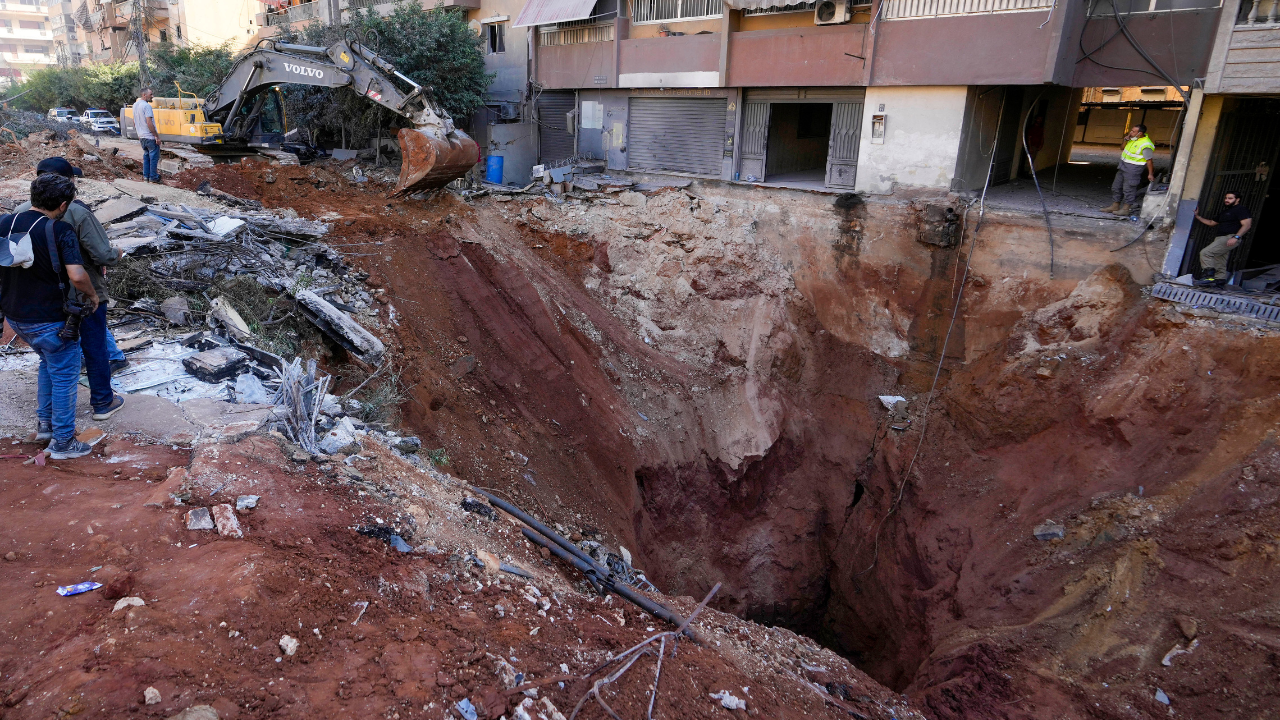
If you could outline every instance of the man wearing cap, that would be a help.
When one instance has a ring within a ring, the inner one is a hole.
[[[143,153],[143,173],[145,181],[163,185],[158,166],[160,158],[159,138],[154,119],[154,110],[150,103],[153,96],[152,89],[144,87],[139,97],[132,106],[134,128],[140,142]]]
[[[110,384],[110,375],[129,364],[118,350],[107,326],[108,289],[103,268],[116,265],[122,255],[121,251],[111,247],[104,228],[91,211],[82,201],[76,199],[70,202],[62,221],[71,225],[77,233],[84,268],[89,277],[98,298],[98,306],[95,312],[81,320],[80,342],[90,387],[90,397],[94,420],[105,420],[115,414],[124,404],[124,397],[115,394]],[[50,157],[41,161],[36,168],[37,175],[54,174],[70,179],[83,176],[83,172],[62,157]],[[16,207],[15,214],[31,210],[30,201]],[[118,360],[112,358],[112,349],[119,355]],[[43,433],[44,428],[39,428],[38,436]]]

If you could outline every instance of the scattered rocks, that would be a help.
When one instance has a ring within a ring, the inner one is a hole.
[[[188,708],[171,717],[167,720],[220,720],[220,716],[217,710],[209,705],[197,705]]]
[[[1198,624],[1195,619],[1185,615],[1176,615],[1175,622],[1186,639],[1190,641],[1196,639],[1198,632]]]
[[[459,358],[449,365],[450,372],[455,377],[461,377],[475,370],[477,366],[477,359],[472,355],[466,355]]]
[[[420,439],[416,437],[405,437],[397,440],[393,447],[398,451],[405,454],[413,454],[418,452],[422,446]]]
[[[214,530],[215,526],[213,518],[208,508],[203,507],[199,507],[191,510],[186,513],[186,522],[188,530]]]
[[[286,656],[294,656],[299,646],[299,641],[291,636],[286,634],[279,641],[279,647]]]
[[[721,691],[710,695],[711,698],[719,700],[721,705],[728,710],[745,710],[747,706],[745,700],[736,697],[726,690]]]
[[[218,532],[221,536],[235,538],[243,538],[243,532],[238,519],[233,508],[230,504],[220,504],[212,507],[212,515],[217,527]]]
[[[495,510],[489,504],[470,498],[464,498],[461,504],[463,510],[469,512],[485,517],[490,520],[496,520],[497,515]]]
[[[261,496],[253,495],[243,495],[236,498],[235,507],[236,510],[242,512],[254,509],[259,501]]]
[[[1048,519],[1047,521],[1037,526],[1033,531],[1034,536],[1039,540],[1044,541],[1048,541],[1056,539],[1061,539],[1065,537],[1065,527]]]
[[[132,596],[128,597],[124,597],[118,600],[113,607],[112,613],[128,607],[134,607],[145,606],[145,601],[139,597]]]
[[[1155,692],[1155,699],[1159,702],[1166,705],[1170,705],[1171,703],[1170,699],[1166,693],[1161,689],[1157,688]]]
[[[160,703],[162,701],[162,697],[159,691],[156,688],[148,686],[143,693],[144,703],[147,705],[152,705]]]

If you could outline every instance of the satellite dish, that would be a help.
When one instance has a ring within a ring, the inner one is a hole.
[[[473,19],[467,24],[477,36],[481,35],[483,27],[482,23],[479,20]]]

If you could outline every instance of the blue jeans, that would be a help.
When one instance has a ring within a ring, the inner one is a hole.
[[[149,180],[159,180],[160,176],[158,166],[160,159],[160,151],[158,142],[152,139],[144,138],[140,140],[143,151],[143,171],[144,179]]]
[[[106,410],[114,400],[115,394],[111,387],[110,358],[107,338],[111,337],[107,327],[107,303],[103,302],[93,314],[83,319],[81,324],[80,343],[89,383],[91,405],[95,411]]]
[[[54,442],[65,443],[75,437],[75,419],[79,375],[82,358],[80,343],[72,341],[64,341],[56,335],[64,326],[65,322],[45,323],[26,323],[16,322],[10,318],[9,322],[15,333],[31,346],[39,356],[37,399],[37,420],[52,423]]]
[[[125,359],[123,352],[118,347],[112,332],[108,329],[106,333],[106,342],[108,357],[109,362],[121,361]]]

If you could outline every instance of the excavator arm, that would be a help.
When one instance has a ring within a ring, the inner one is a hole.
[[[441,186],[465,174],[479,159],[479,146],[468,136],[454,126],[451,118],[430,96],[429,89],[419,85],[398,71],[389,63],[359,43],[344,40],[326,48],[268,41],[238,60],[230,73],[205,101],[205,111],[210,119],[222,123],[224,133],[228,138],[246,140],[262,103],[253,101],[267,88],[289,83],[334,88],[346,87],[412,122],[414,127],[401,130],[398,137],[401,147],[402,165],[400,181],[392,194],[401,195]],[[412,88],[405,93],[392,80],[392,76]],[[247,105],[251,108],[249,113],[241,112]]]

